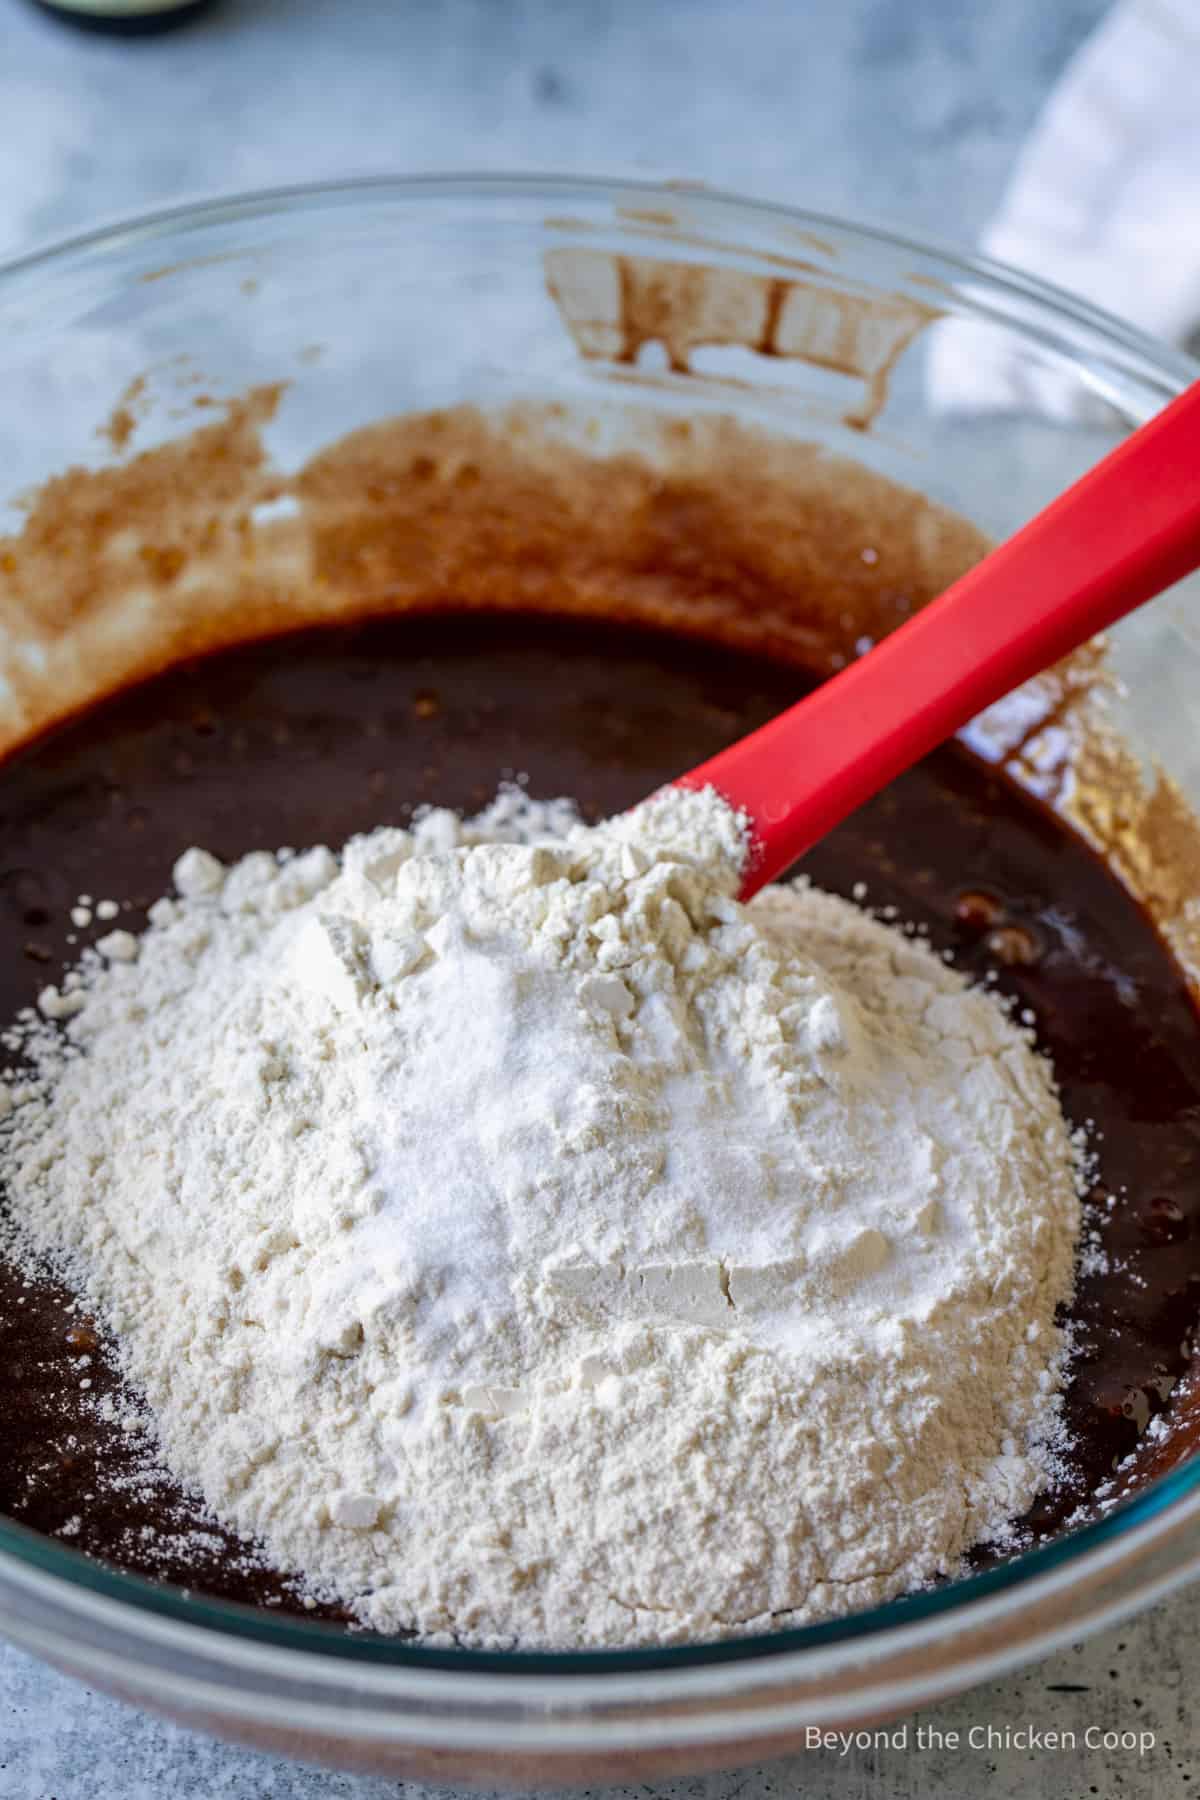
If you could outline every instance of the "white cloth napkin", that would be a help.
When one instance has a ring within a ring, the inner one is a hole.
[[[1200,329],[1200,0],[1120,0],[1070,63],[1016,163],[1004,200],[980,243],[984,252],[1064,288],[1158,336],[1198,349],[1194,334]],[[1050,371],[1032,379],[1001,354],[983,354],[964,337],[949,332],[934,348],[933,386],[943,405],[975,409],[1019,404],[1024,389],[1036,384],[1039,403],[1057,410]],[[1078,389],[1069,402],[1064,386],[1061,410],[1079,411]]]
[[[1121,0],[1072,61],[1018,161],[1002,206],[981,244],[988,254],[1032,271],[1159,335],[1181,344],[1200,321],[1200,0]]]

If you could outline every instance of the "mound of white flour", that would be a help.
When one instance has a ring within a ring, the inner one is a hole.
[[[295,857],[253,854],[231,869],[191,850],[141,940],[116,932],[41,1008],[55,1023],[31,1032],[42,1081],[13,1095],[0,1160],[20,1243],[64,1270],[116,1334],[126,1374],[149,1400],[168,1465],[222,1516],[371,1626],[484,1646],[658,1643],[806,1621],[884,1599],[938,1576],[1027,1505],[1051,1469],[1063,1346],[1054,1308],[1069,1292],[1078,1215],[1074,1150],[1046,1064],[1000,1008],[916,942],[809,886],[771,889],[746,908],[734,901],[744,847],[738,820],[715,795],[672,792],[594,830],[510,794],[469,825],[445,814]]]

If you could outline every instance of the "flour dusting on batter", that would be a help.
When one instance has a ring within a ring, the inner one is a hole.
[[[1031,1036],[920,943],[802,882],[736,902],[745,844],[740,821],[715,795],[668,790],[628,815],[587,829],[567,803],[535,804],[510,791],[470,823],[444,812],[301,856],[251,854],[231,868],[190,849],[140,939],[116,930],[41,999],[41,1020],[23,1028],[40,1079],[0,1096],[0,1162],[21,1254],[64,1271],[116,1335],[125,1373],[147,1400],[169,1468],[320,1596],[335,1596],[373,1628],[490,1647],[656,1644],[805,1622],[882,1600],[955,1570],[972,1544],[1003,1532],[1053,1474],[1064,1344],[1054,1313],[1070,1292],[1079,1213],[1076,1147]]]

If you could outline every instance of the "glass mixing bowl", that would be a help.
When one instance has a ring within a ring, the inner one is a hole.
[[[593,415],[630,398],[668,418],[724,413],[843,454],[952,508],[989,534],[1006,534],[1194,377],[1188,360],[1024,276],[880,230],[695,190],[579,180],[448,179],[360,182],[258,195],[166,212],[10,262],[0,272],[0,463],[13,507],[0,529],[21,529],[25,494],[69,466],[100,468],[194,430],[204,410],[257,384],[287,383],[281,400],[260,409],[274,464],[294,469],[324,443],[379,417],[470,401],[490,406],[529,396]],[[66,1546],[0,1520],[0,1628],[16,1642],[98,1687],[224,1735],[337,1766],[487,1785],[616,1780],[755,1759],[801,1744],[805,1726],[860,1727],[961,1689],[1142,1607],[1200,1572],[1200,1458],[1184,1454],[1105,1517],[1000,1567],[834,1623],[752,1639],[658,1651],[501,1655],[412,1647],[211,1601],[90,1563]],[[1192,803],[1200,802],[1200,643],[1177,592],[1116,631],[1110,661],[1123,686],[1111,716],[1143,765],[1162,764]],[[32,711],[0,686],[7,743],[102,688],[120,671],[81,635],[83,611],[67,606],[40,643],[0,613],[6,674],[56,671]],[[286,594],[276,594],[271,629],[288,624]]]

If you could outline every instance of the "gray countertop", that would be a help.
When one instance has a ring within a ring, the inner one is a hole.
[[[1015,152],[1052,80],[1104,7],[1102,0],[1009,0],[1000,8],[975,0],[468,0],[226,0],[209,18],[164,40],[115,42],[63,32],[19,0],[0,0],[0,250],[181,196],[356,172],[486,168],[685,176],[814,207],[891,218],[939,234],[970,240],[993,208]]]
[[[1063,63],[1104,9],[1100,0],[790,0],[259,0],[231,0],[201,22],[160,41],[110,42],[63,31],[20,0],[0,0],[0,254],[147,206],[197,194],[353,172],[485,168],[686,176],[756,194],[895,222],[969,242],[993,209],[1020,141]],[[921,1715],[921,1724],[960,1734],[959,1748],[807,1756],[764,1768],[663,1785],[662,1794],[727,1800],[803,1792],[849,1800],[871,1793],[1018,1796],[1146,1795],[1181,1800],[1200,1786],[1200,1727],[1188,1723],[1183,1673],[1200,1655],[1196,1604],[1186,1595],[1049,1661]],[[160,1799],[380,1800],[397,1785],[314,1772],[220,1745],[129,1711],[0,1646],[0,1800]],[[1082,1747],[1055,1752],[1005,1736],[1028,1730],[1073,1729]],[[1087,1729],[1153,1734],[1149,1750],[1084,1746]],[[1001,1747],[971,1743],[991,1727]]]

